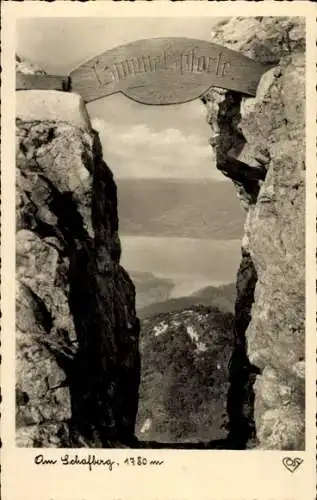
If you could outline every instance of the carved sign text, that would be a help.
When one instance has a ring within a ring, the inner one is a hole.
[[[105,52],[84,64],[70,74],[72,85],[72,90],[81,94],[86,102],[90,101],[119,92],[123,93],[132,99],[145,104],[174,104],[193,100],[203,95],[210,87],[214,86],[237,91],[247,95],[254,95],[261,75],[266,71],[264,67],[252,60],[238,53],[206,41],[182,38],[154,38],[134,42]]]

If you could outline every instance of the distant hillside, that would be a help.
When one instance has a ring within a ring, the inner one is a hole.
[[[167,313],[175,311],[180,311],[186,308],[196,305],[202,305],[215,307],[224,312],[233,312],[236,293],[235,285],[233,284],[224,285],[217,287],[209,286],[198,291],[189,296],[176,298],[167,299],[166,301],[152,303],[138,310],[138,314],[140,318],[146,318],[161,313]]]
[[[222,285],[217,287],[209,286],[202,289],[192,294],[192,297],[200,301],[203,303],[207,302],[211,305],[217,306],[217,302],[219,303],[218,307],[222,310],[229,309],[227,310],[233,312],[236,295],[236,286],[233,282],[228,284]]]
[[[220,312],[217,308],[196,306],[178,312],[162,314],[142,321],[140,345],[142,360],[141,380],[137,432],[139,439],[144,440],[175,443],[216,440],[225,438],[227,434],[227,418],[226,407],[228,384],[228,365],[233,345],[232,314]]]
[[[117,179],[119,206],[120,233],[124,235],[185,237],[207,239],[239,239],[243,233],[243,227],[245,215],[237,199],[235,189],[231,183],[200,180],[187,181],[179,180],[145,179]]]
[[[173,280],[158,277],[153,274],[149,272],[131,271],[133,272],[129,272],[131,278],[136,288],[136,306],[137,310],[143,309],[149,305],[157,302],[164,301],[169,295],[174,285]]]

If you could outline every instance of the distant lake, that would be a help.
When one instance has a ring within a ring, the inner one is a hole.
[[[178,179],[121,179],[117,181],[118,187],[119,231],[122,249],[122,265],[133,275],[136,286],[138,306],[169,299],[187,296],[206,287],[235,282],[237,270],[241,259],[241,243],[245,213],[241,208],[233,184],[228,182],[212,182],[205,180],[186,181]]]
[[[237,270],[241,259],[241,240],[212,240],[189,238],[161,237],[131,236],[121,236],[122,254],[121,264],[130,272],[149,272],[160,278],[172,280],[174,284],[169,296],[174,297],[188,295],[206,286],[211,285],[217,286],[226,283],[235,282]]]

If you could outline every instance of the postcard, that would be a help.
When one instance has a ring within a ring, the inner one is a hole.
[[[2,67],[1,277],[2,317],[2,497],[8,500],[313,500],[316,486],[316,391],[316,262],[315,190],[316,162],[316,8],[309,2],[275,2],[44,2],[3,2]]]

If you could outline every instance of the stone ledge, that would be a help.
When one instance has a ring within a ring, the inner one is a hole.
[[[80,128],[91,129],[91,125],[87,110],[82,98],[79,94],[50,90],[28,90],[16,92],[16,117],[24,121],[45,121],[66,122]]]

